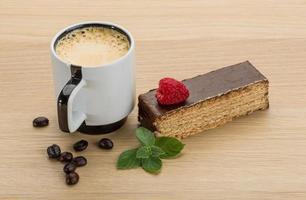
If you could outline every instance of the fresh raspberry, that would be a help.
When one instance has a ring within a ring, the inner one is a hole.
[[[164,105],[172,105],[184,102],[189,96],[189,92],[185,85],[183,83],[172,78],[164,78],[159,81],[159,87],[157,90],[155,95],[159,104]]]

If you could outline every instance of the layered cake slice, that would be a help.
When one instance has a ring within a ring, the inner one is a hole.
[[[141,125],[161,135],[183,138],[220,126],[238,117],[250,114],[255,111],[269,108],[268,91],[269,83],[267,78],[256,69],[249,61],[226,67],[201,75],[188,79],[182,81],[189,91],[190,95],[186,101],[178,105],[165,106],[159,104],[155,96],[156,88],[144,94],[139,95],[138,99],[139,101],[138,105],[139,111],[138,119]]]

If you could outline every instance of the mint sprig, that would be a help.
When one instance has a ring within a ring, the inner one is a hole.
[[[146,171],[150,173],[156,174],[160,172],[162,165],[162,160],[160,159],[174,158],[180,153],[184,146],[180,141],[175,138],[169,137],[159,137],[155,138],[154,134],[149,130],[143,127],[136,128],[136,136],[139,141],[141,145],[137,148],[125,151],[122,153],[120,155],[117,162],[117,169],[129,169],[133,168],[142,167]]]

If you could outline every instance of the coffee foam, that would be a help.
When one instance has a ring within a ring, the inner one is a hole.
[[[130,45],[127,36],[124,35],[115,30],[107,28],[101,27],[87,27],[83,28],[77,29],[69,33],[59,40],[55,48],[56,53],[60,58],[66,62],[77,65],[85,67],[89,67],[106,64],[111,62],[121,57],[127,53]]]

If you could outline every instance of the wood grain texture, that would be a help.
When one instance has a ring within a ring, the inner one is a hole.
[[[0,170],[0,199],[73,199],[77,200],[86,199],[219,199],[306,199],[306,65],[306,0],[258,0],[254,1],[236,0],[158,0],[150,1],[146,0],[80,1],[0,0]],[[137,95],[157,86],[158,79],[167,76],[182,79],[249,59],[270,81],[270,109],[232,122],[224,126],[183,140],[186,145],[182,156],[174,160],[166,160],[161,173],[156,176],[148,174],[140,169],[121,171],[116,170],[115,163],[119,153],[138,144],[133,134],[137,122],[137,107],[133,111],[124,127],[108,136],[115,144],[113,151],[104,151],[97,148],[94,143],[103,136],[90,136],[77,133],[68,135],[59,131],[56,119],[56,111],[49,53],[49,43],[54,34],[60,29],[70,24],[86,20],[96,20],[111,21],[122,25],[129,29],[136,39],[137,61]],[[89,150],[76,155],[85,155],[88,159],[88,166],[79,169],[80,181],[78,185],[70,188],[64,184],[63,165],[48,160],[46,156],[46,146],[56,142],[65,150],[71,150],[71,144],[82,138],[90,140]],[[32,119],[39,115],[49,116],[50,124],[47,128],[37,129],[32,128]]]

